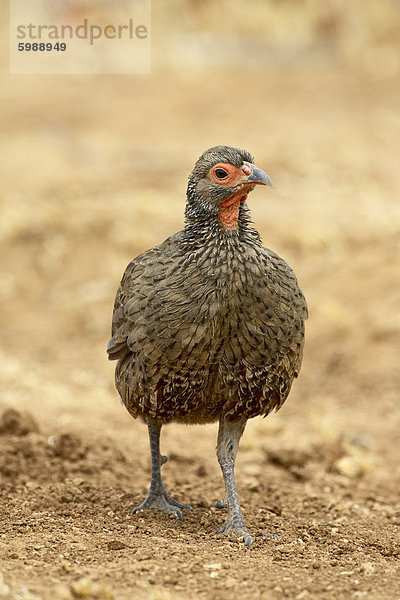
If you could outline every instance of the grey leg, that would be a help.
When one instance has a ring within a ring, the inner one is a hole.
[[[253,540],[246,526],[241,511],[234,476],[234,466],[239,442],[245,428],[246,421],[236,422],[229,422],[221,417],[219,428],[217,443],[217,455],[224,479],[225,485],[225,496],[223,500],[217,503],[218,507],[226,506],[228,509],[228,515],[224,524],[218,528],[217,533],[222,533],[227,534],[232,532],[244,541],[249,548]]]
[[[181,509],[187,509],[192,510],[191,507],[179,503],[172,498],[165,489],[163,483],[160,470],[160,467],[167,462],[167,457],[160,454],[160,439],[161,425],[158,423],[147,422],[149,434],[151,455],[151,481],[148,493],[146,498],[141,505],[134,508],[132,512],[134,514],[140,510],[153,509],[157,509],[164,513],[176,515],[182,522],[183,520]]]

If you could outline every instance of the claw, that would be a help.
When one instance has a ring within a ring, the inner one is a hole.
[[[193,511],[193,508],[191,506],[182,504],[178,502],[168,494],[168,493],[165,489],[164,494],[163,494],[167,502],[175,507],[177,507],[180,509],[186,510]]]
[[[143,504],[136,507],[132,510],[132,514],[135,514],[142,510],[144,510],[157,509],[166,514],[170,514],[176,516],[180,521],[184,521],[183,516],[181,511],[176,507],[171,506],[169,507],[162,508],[159,506],[143,506]]]
[[[244,522],[236,525],[234,525],[232,521],[229,517],[216,531],[217,534],[222,534],[227,535],[230,533],[234,534],[239,540],[244,542],[249,549],[253,541],[253,539],[249,533],[247,528],[244,524]]]

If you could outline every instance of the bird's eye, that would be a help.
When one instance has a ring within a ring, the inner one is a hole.
[[[218,179],[224,179],[228,174],[224,169],[218,168],[217,170],[216,168],[215,174]]]

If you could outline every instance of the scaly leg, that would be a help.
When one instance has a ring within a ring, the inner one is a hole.
[[[228,422],[221,416],[217,441],[217,455],[224,479],[225,485],[225,495],[224,500],[217,503],[218,507],[228,506],[228,515],[224,524],[217,529],[217,533],[222,533],[226,534],[232,532],[244,541],[249,548],[253,540],[246,526],[241,511],[234,476],[234,466],[239,442],[245,428],[246,421],[236,422]]]
[[[151,481],[148,493],[146,498],[141,505],[134,508],[132,512],[134,514],[140,510],[153,509],[157,509],[164,513],[176,515],[182,522],[183,520],[181,509],[193,510],[191,507],[179,503],[172,498],[165,489],[163,483],[161,476],[160,467],[167,462],[167,457],[160,454],[160,438],[161,426],[159,423],[147,422],[149,434],[151,455]]]

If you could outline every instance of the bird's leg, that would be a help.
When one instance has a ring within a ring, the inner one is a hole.
[[[238,435],[238,440],[236,444],[234,444],[233,451],[232,459],[234,464],[235,462],[236,456],[240,438],[242,434],[246,424],[246,422],[244,422],[243,426]],[[229,507],[228,506],[227,491],[223,498],[215,503],[215,507],[220,509]],[[220,446],[223,442],[222,443],[223,427],[221,419],[220,426],[218,435],[218,439],[217,454],[219,457],[219,450]],[[229,422],[227,425],[229,426]],[[234,425],[238,425],[237,423]],[[222,469],[222,464],[221,467]]]
[[[227,534],[231,532],[243,540],[249,548],[253,540],[246,526],[241,511],[234,476],[234,466],[239,442],[245,428],[246,421],[234,422],[228,422],[221,416],[217,441],[217,455],[224,479],[225,485],[225,495],[224,500],[217,504],[221,507],[225,505],[228,509],[228,515],[224,524],[218,528],[217,533],[222,533]]]
[[[163,483],[160,470],[160,467],[167,462],[167,457],[160,454],[160,440],[161,424],[147,421],[149,434],[151,457],[151,480],[149,490],[146,498],[141,505],[134,508],[132,512],[134,514],[140,510],[151,509],[157,509],[164,513],[176,515],[182,522],[183,518],[181,509],[187,509],[192,510],[191,507],[179,503],[172,498],[165,489]]]

